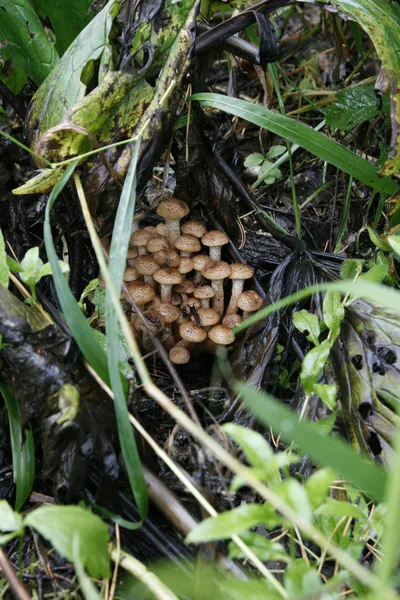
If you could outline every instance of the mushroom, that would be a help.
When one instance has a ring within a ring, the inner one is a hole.
[[[135,328],[137,332],[141,334],[142,338],[142,344],[144,349],[147,353],[151,352],[153,348],[149,334],[149,329],[152,333],[156,333],[162,329],[165,325],[165,321],[157,312],[147,311],[144,315],[146,320],[146,324],[144,324],[142,319],[138,316],[134,319],[133,323]]]
[[[235,313],[231,313],[233,314],[226,315],[222,320],[222,324],[230,329],[233,329],[242,322],[243,318],[239,315]]]
[[[233,314],[237,312],[237,302],[239,297],[243,291],[244,283],[245,279],[250,279],[254,274],[254,269],[250,266],[245,264],[239,263],[232,263],[231,266],[231,274],[229,277],[232,281],[232,289],[231,298],[225,315]]]
[[[145,282],[152,287],[155,288],[155,284],[154,280],[152,276],[160,267],[154,260],[153,256],[149,255],[139,256],[135,261],[135,266],[139,274],[144,276]]]
[[[182,281],[182,277],[177,269],[167,267],[159,269],[154,273],[154,278],[160,285],[160,294],[162,303],[169,303],[171,298],[172,285],[178,284]]]
[[[256,292],[252,290],[249,290],[242,293],[239,297],[237,304],[239,309],[243,310],[243,320],[247,318],[249,314],[260,309],[263,304],[263,301],[260,295]]]
[[[172,333],[172,329],[171,324],[175,322],[180,316],[180,311],[178,307],[173,305],[169,303],[159,303],[158,311],[161,316],[165,321],[166,326],[167,334],[164,344],[166,348],[171,348],[175,343]]]
[[[128,284],[127,286],[129,293],[132,297],[137,306],[143,306],[152,301],[156,295],[154,289],[146,283],[141,281],[134,281]]]
[[[217,230],[211,230],[203,235],[201,241],[203,245],[209,247],[210,254],[210,258],[215,261],[221,261],[221,247],[226,244],[229,243],[229,239],[227,235],[221,231]]]
[[[211,280],[211,284],[215,294],[213,301],[213,309],[217,311],[221,318],[224,310],[224,301],[223,280],[229,276],[231,272],[230,264],[222,261],[210,263],[202,272],[203,276],[207,279]]]
[[[138,251],[139,256],[147,254],[146,246],[148,242],[154,235],[154,233],[150,231],[146,231],[146,229],[136,230],[131,236],[130,241],[130,246],[136,247]]]
[[[196,272],[194,279],[195,284],[197,285],[201,282],[202,277],[201,273],[205,268],[211,261],[210,257],[207,255],[202,254],[198,254],[193,257],[193,261],[194,269]]]
[[[179,365],[183,364],[187,364],[190,360],[190,353],[189,349],[183,346],[174,346],[169,352],[169,357],[172,363]]]
[[[183,275],[185,275],[191,271],[193,270],[193,261],[191,258],[187,257],[182,257],[180,261],[180,263],[178,267],[179,272]]]
[[[194,292],[195,286],[192,280],[183,279],[179,284],[174,286],[174,292],[175,292],[181,295],[183,300],[187,300],[187,297]]]
[[[146,246],[147,251],[151,253],[155,253],[164,249],[169,249],[169,245],[168,240],[164,237],[160,235],[154,235],[148,242]]]
[[[216,295],[211,285],[205,285],[199,287],[194,290],[193,295],[196,298],[200,299],[202,307],[207,308],[209,308],[210,300],[212,298]]]
[[[199,221],[193,220],[189,220],[181,225],[181,232],[186,235],[194,236],[197,238],[201,238],[207,231],[205,225]]]
[[[177,249],[181,251],[181,257],[189,257],[194,252],[199,252],[201,249],[201,245],[199,240],[195,236],[189,235],[179,235],[176,239],[174,244]]]
[[[189,320],[181,324],[179,328],[179,333],[183,340],[194,344],[199,343],[203,341],[207,338],[207,332],[201,327]]]
[[[215,325],[219,322],[220,318],[218,313],[214,309],[210,308],[203,308],[201,307],[197,309],[197,316],[199,319],[202,327],[207,331],[211,328],[210,327]],[[196,315],[191,315],[191,319],[196,322]]]
[[[179,266],[181,259],[179,255],[175,250],[169,249],[163,249],[154,253],[154,259],[160,266],[164,267],[168,267],[175,268]]]
[[[227,327],[223,325],[219,324],[211,328],[208,333],[208,337],[217,345],[217,350],[224,350],[224,347],[234,342],[235,337],[231,330]]]
[[[124,272],[124,276],[123,279],[125,284],[131,283],[132,282],[138,279],[139,276],[139,272],[137,271],[135,267],[127,267]]]
[[[163,223],[158,223],[156,227],[156,232],[163,237],[167,237],[167,227],[165,222],[161,222]]]
[[[180,220],[188,214],[189,210],[187,203],[172,197],[165,200],[161,201],[156,210],[157,214],[165,219],[167,228],[167,237],[169,242],[173,245],[176,239],[180,234]]]
[[[138,256],[138,252],[137,248],[129,248],[127,254],[126,262],[128,267],[133,267],[134,265],[134,261],[137,257]]]

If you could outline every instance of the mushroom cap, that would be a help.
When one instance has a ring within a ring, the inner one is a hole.
[[[127,254],[126,262],[129,267],[133,267],[134,265],[134,261],[138,255],[138,250],[135,248],[129,248]]]
[[[152,301],[156,295],[155,292],[151,286],[144,282],[140,281],[135,281],[127,285],[128,289],[134,300],[139,307]]]
[[[263,301],[260,295],[256,292],[252,290],[247,290],[240,295],[237,303],[238,307],[245,312],[250,312],[255,311],[260,309],[263,304]]]
[[[186,348],[182,346],[174,346],[169,352],[169,357],[172,363],[177,364],[187,364],[190,360],[190,351]]]
[[[175,250],[169,249],[162,249],[156,252],[155,252],[153,257],[156,262],[161,266],[165,266],[174,268],[178,267],[181,261],[181,257],[179,255]]]
[[[230,279],[235,280],[243,280],[251,278],[254,274],[254,268],[249,265],[241,263],[233,263],[229,266],[231,266],[231,272]]]
[[[167,237],[167,227],[165,222],[160,222],[162,223],[158,223],[156,227],[156,232],[160,235],[164,237]]]
[[[178,270],[173,268],[167,268],[163,268],[159,269],[155,272],[153,277],[156,281],[162,285],[173,285],[178,284],[182,281],[182,277]]]
[[[211,308],[198,308],[197,313],[200,318],[201,323],[203,327],[207,327],[215,325],[219,322],[220,318],[219,314],[215,310]],[[191,320],[195,320],[195,316],[191,316]]]
[[[207,231],[207,229],[203,223],[199,221],[193,220],[189,220],[181,225],[181,230],[183,234],[194,236],[197,238],[201,238]]]
[[[170,302],[175,306],[180,306],[182,301],[182,297],[177,293],[173,291],[171,295],[171,299]]]
[[[190,280],[182,280],[177,286],[176,284],[173,290],[179,294],[184,294],[188,295],[193,293],[195,288],[195,287],[194,283]]]
[[[232,332],[230,328],[220,324],[215,326],[208,332],[208,336],[212,341],[218,345],[228,345],[234,342],[235,338],[234,334]]]
[[[182,338],[183,339],[190,342],[199,343],[203,341],[207,338],[207,332],[202,328],[196,325],[196,324],[189,320],[181,324],[179,328],[179,333]]]
[[[214,297],[215,293],[211,285],[204,285],[206,286],[201,286],[195,289],[193,295],[195,298],[202,299],[209,299]]]
[[[186,216],[189,212],[189,207],[186,202],[179,200],[175,198],[171,197],[160,202],[156,210],[156,213],[163,218],[167,220],[179,220]]]
[[[159,314],[163,317],[166,323],[171,323],[177,320],[180,314],[180,311],[178,307],[173,305],[169,303],[160,303],[158,310]]]
[[[187,300],[183,301],[181,305],[181,309],[183,309],[187,306],[196,308],[197,309],[201,307],[201,301],[196,298],[192,297],[189,297]]]
[[[204,234],[201,239],[203,245],[208,247],[212,247],[221,246],[229,243],[229,237],[223,232],[219,230],[211,230]]]
[[[161,315],[154,311],[147,311],[145,314],[147,326],[143,323],[142,319],[138,316],[134,319],[134,323],[136,330],[142,333],[146,333],[148,331],[148,327],[154,334],[165,326],[165,320]]]
[[[206,279],[213,280],[221,280],[229,276],[231,272],[231,268],[229,264],[223,261],[216,261],[218,262],[213,262],[207,265],[203,271],[202,270],[202,274]]]
[[[201,246],[200,242],[198,238],[192,235],[179,235],[176,239],[174,244],[176,248],[183,252],[197,252],[201,250]]]
[[[151,255],[146,255],[144,256],[140,256],[135,259],[135,266],[138,272],[142,275],[153,275],[155,271],[157,271],[160,267]]]
[[[154,235],[154,233],[145,229],[141,229],[136,231],[131,235],[130,240],[130,245],[135,247],[146,246],[148,242]]]
[[[180,265],[179,263],[178,269],[181,274],[185,274],[193,270],[193,261],[191,258],[187,257],[182,257],[180,260]]]
[[[194,269],[201,271],[208,265],[208,263],[212,262],[209,256],[203,254],[199,254],[193,257]]]
[[[135,267],[127,267],[124,272],[124,278],[123,276],[124,281],[126,284],[136,280],[138,278],[139,274]]]
[[[230,329],[232,329],[238,325],[243,321],[243,318],[239,315],[235,313],[236,314],[231,313],[233,314],[226,315],[222,320],[222,324]]]
[[[153,253],[157,252],[164,249],[168,249],[169,245],[168,240],[164,237],[160,235],[156,234],[149,240],[146,246],[148,252]]]

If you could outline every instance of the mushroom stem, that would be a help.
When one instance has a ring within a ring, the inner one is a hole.
[[[225,315],[235,314],[238,309],[237,303],[240,296],[243,290],[244,284],[244,280],[232,280],[232,289],[231,298]]]
[[[164,303],[169,303],[171,298],[172,285],[166,284],[162,284],[161,282],[160,287],[160,292],[161,302]]]
[[[223,280],[213,280],[211,283],[213,289],[215,293],[215,295],[212,301],[212,306],[215,311],[222,317],[224,309],[224,297],[223,284]]]

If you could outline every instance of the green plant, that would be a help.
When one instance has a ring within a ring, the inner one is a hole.
[[[266,184],[272,184],[281,177],[281,172],[278,167],[275,167],[272,160],[280,156],[286,152],[286,147],[279,145],[273,145],[265,155],[258,153],[253,153],[248,156],[244,162],[244,166],[253,170],[254,174]]]

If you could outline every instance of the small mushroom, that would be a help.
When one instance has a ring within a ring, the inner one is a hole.
[[[243,318],[239,315],[235,313],[234,313],[227,315],[223,318],[222,323],[222,324],[230,329],[233,329],[242,322]]]
[[[167,227],[165,222],[161,222],[163,223],[158,223],[156,227],[156,232],[163,237],[167,237]]]
[[[179,332],[182,339],[188,342],[196,344],[204,341],[207,337],[207,332],[201,327],[189,320],[181,324],[179,328]]]
[[[181,225],[181,232],[186,235],[194,236],[197,238],[201,238],[207,231],[205,225],[199,221],[193,220],[189,220]]]
[[[196,317],[198,317],[200,321],[202,327],[207,331],[211,328],[210,327],[215,325],[219,322],[220,318],[218,313],[214,309],[210,308],[205,308],[199,307],[197,311],[196,315],[191,315],[191,319],[196,322]]]
[[[235,340],[235,337],[230,328],[220,324],[211,328],[208,333],[208,337],[217,345],[217,350],[223,350],[225,346],[232,344]]]
[[[128,267],[133,267],[134,265],[134,261],[137,257],[138,256],[138,252],[137,248],[129,248],[127,254],[126,262]]]
[[[211,281],[212,288],[214,289],[215,295],[213,299],[213,309],[217,311],[222,319],[224,308],[224,301],[223,280],[229,276],[231,272],[230,264],[222,261],[210,263],[202,272],[203,276]]]
[[[194,292],[195,286],[192,280],[187,279],[183,279],[179,284],[174,286],[174,292],[175,292],[181,295],[183,300],[187,300],[188,296],[192,294]]]
[[[132,282],[138,279],[139,276],[139,272],[137,271],[135,267],[127,267],[124,272],[124,276],[123,279],[125,284],[131,283]]]
[[[197,286],[201,281],[202,279],[202,275],[201,273],[205,268],[211,261],[210,257],[207,255],[202,254],[198,254],[193,257],[193,261],[194,269],[196,272],[194,277],[194,281]]]
[[[148,254],[146,247],[149,240],[153,237],[154,233],[146,230],[147,229],[136,230],[131,236],[130,239],[130,247],[136,247],[138,251],[139,256]]]
[[[142,338],[142,344],[144,349],[147,353],[151,352],[153,348],[149,334],[149,330],[153,333],[159,332],[165,325],[165,321],[158,313],[150,311],[146,311],[144,315],[146,320],[146,325],[139,316],[136,317],[133,322],[135,328],[137,332],[141,334]]]
[[[174,245],[177,249],[181,251],[181,257],[189,257],[194,252],[199,252],[201,249],[201,245],[199,240],[195,236],[189,235],[181,235],[176,238]]]
[[[191,258],[187,257],[182,257],[180,261],[180,263],[178,267],[177,267],[179,271],[182,275],[186,275],[188,273],[193,270],[193,261]]]
[[[178,365],[187,364],[190,360],[190,353],[189,349],[183,346],[174,346],[169,352],[169,357],[172,363]]]
[[[263,304],[263,301],[260,295],[256,292],[252,290],[249,290],[242,293],[239,297],[237,305],[243,312],[243,320],[247,318],[251,313],[256,311],[260,309]]]
[[[158,270],[154,273],[154,278],[160,285],[160,294],[162,303],[169,303],[171,298],[172,285],[178,284],[182,281],[182,277],[177,269],[166,267],[168,268],[162,268]]]
[[[202,307],[207,308],[209,308],[210,300],[212,298],[216,295],[211,285],[205,285],[199,287],[195,289],[193,293],[194,297],[200,299]]]
[[[128,290],[134,301],[139,307],[143,306],[152,301],[155,297],[155,292],[153,288],[146,283],[142,281],[134,281],[127,285]]]
[[[243,291],[244,283],[245,279],[250,279],[254,274],[254,269],[250,266],[245,264],[239,263],[232,263],[231,266],[231,274],[229,277],[232,281],[232,290],[231,297],[226,313],[227,315],[237,313],[237,302],[239,297]]]
[[[217,230],[211,230],[204,234],[201,240],[203,245],[209,247],[210,254],[210,258],[215,261],[221,261],[221,247],[226,244],[229,243],[229,239],[227,235],[221,231]]]
[[[143,256],[139,256],[135,261],[135,266],[139,274],[144,276],[145,282],[152,287],[155,288],[155,282],[153,278],[153,275],[160,267],[155,261],[152,255],[145,255]]]
[[[173,245],[176,239],[180,234],[180,220],[184,218],[188,214],[189,210],[187,203],[172,197],[165,200],[161,201],[156,210],[158,215],[165,219],[167,228],[167,237],[169,242]]]
[[[155,253],[164,249],[169,249],[169,245],[168,240],[164,237],[160,235],[154,235],[148,242],[146,246],[147,251],[150,253]]]
[[[175,343],[172,333],[172,329],[171,324],[175,322],[180,316],[180,311],[178,307],[173,305],[169,303],[160,303],[158,308],[158,312],[165,321],[165,326],[167,334],[165,339],[164,344],[166,348],[172,348]]]
[[[162,249],[154,253],[154,259],[160,266],[165,267],[177,268],[180,265],[181,259],[179,255],[175,250],[169,249]]]

